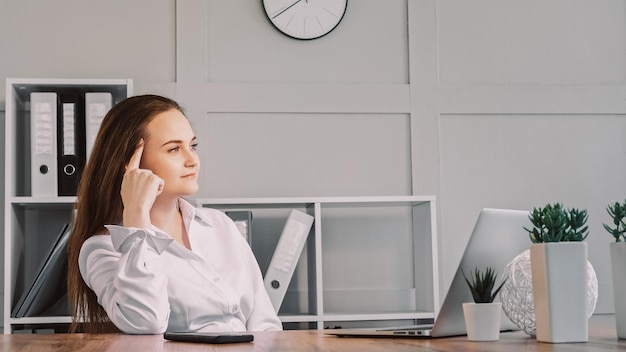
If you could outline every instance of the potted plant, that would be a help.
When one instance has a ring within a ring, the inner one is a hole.
[[[537,341],[555,343],[568,342],[586,342],[588,338],[588,320],[586,310],[587,281],[587,243],[582,241],[588,236],[587,217],[587,210],[565,209],[560,203],[548,204],[542,208],[534,208],[529,217],[533,226],[532,229],[525,228],[531,239],[530,255],[536,329]]]
[[[610,253],[612,272],[615,309],[615,316],[617,335],[621,339],[626,339],[626,302],[623,297],[626,297],[626,274],[624,270],[626,266],[626,199],[623,203],[616,202],[607,206],[607,211],[612,219],[612,226],[603,223],[604,228],[614,237],[615,241],[610,244]]]
[[[487,267],[483,272],[476,267],[469,280],[462,269],[463,276],[471,291],[474,302],[469,302],[463,303],[463,309],[468,339],[472,341],[495,341],[499,340],[500,330],[500,319],[502,303],[493,301],[505,283],[506,279],[495,289],[497,274],[492,267]]]

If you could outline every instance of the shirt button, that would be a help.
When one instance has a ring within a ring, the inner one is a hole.
[[[238,313],[239,309],[240,308],[236,305],[234,306],[233,306],[231,310],[232,314],[234,314]]]

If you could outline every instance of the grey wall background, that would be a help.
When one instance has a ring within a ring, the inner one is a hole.
[[[600,297],[596,312],[609,312],[613,309],[608,249],[611,238],[601,227],[607,221],[606,204],[626,199],[626,3],[622,0],[526,0],[351,0],[342,23],[328,36],[309,42],[292,40],[273,29],[263,13],[260,0],[186,0],[86,1],[82,0],[18,1],[0,1],[0,78],[133,78],[135,94],[156,93],[172,96],[184,104],[200,141],[203,170],[200,197],[254,197],[436,194],[438,210],[442,288],[447,289],[480,209],[487,207],[526,209],[558,201],[569,207],[587,208],[590,215],[589,255],[600,282]],[[5,86],[0,87],[0,111],[3,118]]]

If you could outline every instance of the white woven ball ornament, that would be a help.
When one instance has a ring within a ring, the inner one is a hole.
[[[533,336],[536,335],[536,331],[533,294],[532,289],[532,279],[530,259],[530,250],[526,250],[514,258],[505,268],[503,272],[503,278],[508,278],[500,292],[500,299],[502,303],[502,307],[507,317],[519,328],[529,335]],[[588,319],[593,313],[597,302],[598,292],[598,283],[596,274],[590,262],[588,260],[587,267],[588,286],[586,310]]]

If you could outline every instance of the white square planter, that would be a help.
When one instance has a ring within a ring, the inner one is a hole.
[[[555,242],[547,243],[533,244],[530,249],[532,278],[536,325],[536,337],[538,341],[554,343],[577,342],[588,342],[588,320],[586,312],[587,280],[587,242]]]
[[[626,242],[612,242],[610,245],[610,252],[612,273],[615,310],[616,329],[618,338],[622,339],[626,339]]]

